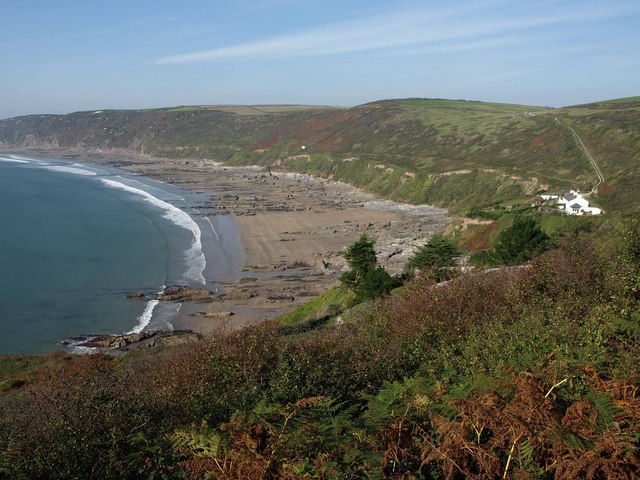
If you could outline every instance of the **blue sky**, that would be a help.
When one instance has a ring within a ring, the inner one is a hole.
[[[259,104],[288,103],[335,105],[354,105],[378,99],[416,97],[464,99],[552,106],[562,106],[640,94],[640,1],[632,0],[457,1],[243,0],[3,0],[0,18],[0,118],[36,113],[56,113],[109,108],[140,108],[200,104]]]

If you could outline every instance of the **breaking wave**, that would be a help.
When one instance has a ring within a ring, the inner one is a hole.
[[[147,202],[165,211],[163,217],[171,221],[175,224],[191,232],[193,236],[191,247],[185,253],[185,257],[187,269],[184,275],[184,281],[188,283],[193,282],[200,284],[207,284],[203,273],[206,266],[206,260],[202,250],[201,235],[201,231],[197,224],[187,213],[176,207],[160,199],[145,191],[111,179],[101,178],[101,182],[110,187],[126,191],[140,196]]]
[[[155,299],[147,302],[145,309],[142,314],[138,318],[138,324],[131,331],[127,332],[129,334],[142,332],[150,323],[153,316],[154,309],[159,304],[159,300]]]
[[[47,170],[56,172],[74,174],[74,175],[97,176],[96,172],[73,166],[44,166],[43,168]]]
[[[31,162],[25,160],[19,159],[17,158],[0,156],[0,161],[6,162],[17,163],[27,164]]]

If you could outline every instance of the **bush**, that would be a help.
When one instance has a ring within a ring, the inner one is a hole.
[[[484,250],[476,253],[470,256],[469,260],[471,264],[479,268],[494,267],[499,263],[491,251]]]
[[[549,237],[543,232],[538,224],[533,218],[518,216],[510,227],[502,231],[498,236],[494,249],[494,255],[497,260],[507,265],[513,265],[525,262],[545,251],[548,245]]]
[[[357,300],[360,301],[375,299],[392,290],[397,285],[397,281],[387,273],[383,267],[378,266],[365,274],[361,279],[354,291]]]
[[[270,322],[193,344],[133,353],[116,359],[104,356],[61,357],[30,372],[25,384],[0,391],[0,478],[539,478],[637,478],[639,473],[640,399],[638,389],[640,346],[640,299],[637,294],[640,248],[638,223],[628,222],[622,231],[584,232],[560,240],[557,248],[538,257],[526,266],[464,275],[442,285],[422,275],[391,295],[349,311],[346,321],[322,329],[311,323],[297,326],[315,328],[304,335],[283,336],[283,326]],[[359,280],[367,291],[367,281],[386,277],[376,265]],[[15,359],[8,359],[4,381],[16,378]]]

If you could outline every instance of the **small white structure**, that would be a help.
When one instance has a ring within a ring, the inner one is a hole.
[[[589,206],[589,201],[577,191],[571,190],[570,192],[559,198],[556,196],[559,209],[570,215],[583,215],[587,214],[594,215],[599,215],[603,212],[600,208]],[[553,195],[545,196],[543,197],[549,197],[549,199],[553,199]]]

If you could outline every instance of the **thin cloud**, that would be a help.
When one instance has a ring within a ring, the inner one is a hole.
[[[494,37],[487,39],[474,39],[470,41],[465,41],[461,43],[454,42],[414,48],[412,47],[389,53],[393,55],[404,55],[408,56],[413,55],[442,54],[492,49],[524,44],[533,43],[539,38],[535,36],[509,35],[502,37]]]
[[[501,41],[499,37],[533,29],[565,24],[573,24],[621,15],[629,13],[595,5],[592,9],[583,8],[577,11],[569,5],[569,9],[550,15],[541,14],[535,15],[523,10],[507,17],[500,8],[489,8],[485,5],[445,10],[434,13],[434,9],[416,9],[395,13],[379,14],[349,21],[339,22],[288,34],[255,41],[181,54],[166,56],[155,61],[156,64],[179,64],[248,57],[302,57],[339,54],[379,50],[397,49],[409,47],[417,48],[422,47],[447,48],[437,44],[454,41],[463,41],[498,45]]]
[[[478,81],[492,81],[514,77],[536,74],[543,71],[540,69],[523,69],[525,70],[504,71],[489,75],[478,79]]]

